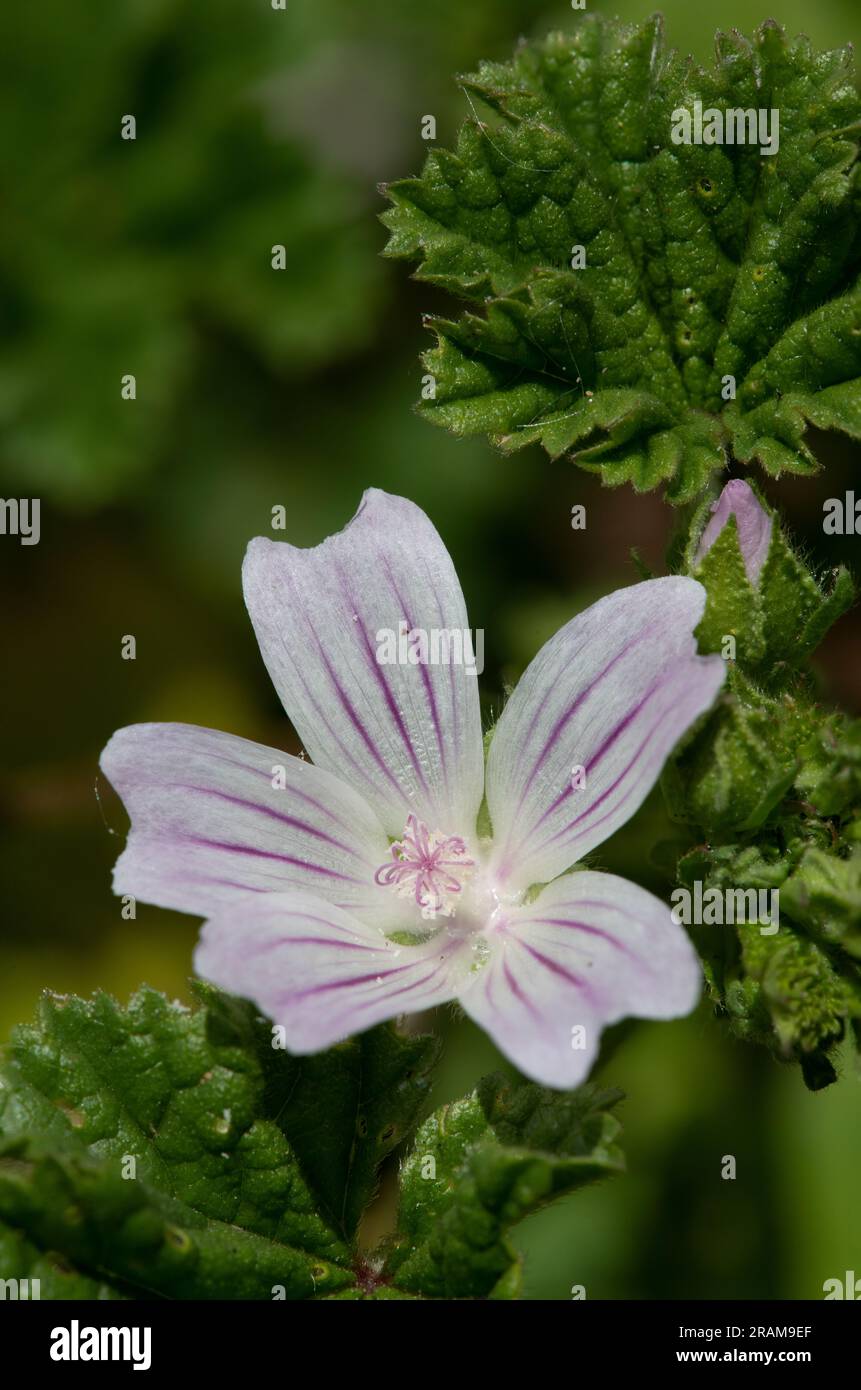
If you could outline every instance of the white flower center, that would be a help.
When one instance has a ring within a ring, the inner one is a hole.
[[[454,916],[466,883],[476,866],[476,861],[469,856],[463,837],[450,835],[438,830],[431,830],[414,815],[409,815],[402,838],[391,845],[391,861],[378,868],[373,878],[379,886],[393,887],[399,897],[414,899],[424,919]]]

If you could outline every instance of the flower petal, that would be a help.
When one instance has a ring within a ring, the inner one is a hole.
[[[370,489],[346,530],[307,550],[261,538],[250,542],[243,570],[245,597],[266,666],[287,712],[313,761],[349,781],[375,807],[390,835],[398,836],[413,811],[432,828],[471,835],[482,796],[483,762],[477,677],[464,662],[401,664],[380,662],[381,631],[397,635],[400,627],[464,634],[467,629],[466,609],[456,571],[440,538],[423,511],[407,500]]]
[[[239,924],[233,912],[206,922],[195,955],[195,971],[205,979],[250,999],[275,1023],[283,1026],[288,1049],[298,1054],[315,1052],[386,1019],[432,1007],[454,998],[469,952],[469,939],[444,932],[416,946],[395,945],[371,926],[311,895],[281,893],[247,901]]]
[[[491,954],[484,968],[458,998],[465,1011],[492,1036],[500,1050],[528,1076],[546,1085],[564,1088],[577,1086],[588,1074],[597,1052],[602,1028],[627,1016],[666,1019],[685,1015],[695,1007],[701,991],[701,976],[696,954],[683,929],[672,921],[670,908],[637,885],[616,876],[587,870],[566,875],[546,887],[530,905],[510,912],[503,923],[490,933]]]
[[[205,915],[250,893],[263,894],[293,889],[311,891],[374,922],[388,925],[403,916],[403,907],[373,881],[374,870],[388,857],[388,841],[374,813],[356,792],[328,773],[300,759],[232,735],[184,724],[139,724],[116,732],[103,752],[100,765],[126,805],[132,824],[126,848],[114,870],[114,890],[165,907]],[[284,788],[273,786],[283,768]]]
[[[522,676],[497,725],[488,757],[487,794],[494,835],[494,869],[498,882],[516,890],[551,880],[610,836],[638,809],[659,775],[669,753],[694,720],[710,706],[725,677],[724,663],[719,656],[698,657],[692,633],[703,613],[706,591],[696,581],[679,576],[647,581],[608,595],[567,624],[544,646]]]

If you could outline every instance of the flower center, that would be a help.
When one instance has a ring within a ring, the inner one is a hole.
[[[423,918],[430,919],[439,915],[450,917],[454,915],[458,898],[476,862],[468,856],[466,844],[462,837],[447,835],[438,830],[432,831],[414,815],[409,815],[402,839],[391,844],[391,861],[378,868],[373,878],[379,886],[394,887],[398,896],[412,898],[420,909]]]

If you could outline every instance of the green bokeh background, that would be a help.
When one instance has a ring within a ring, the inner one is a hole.
[[[547,635],[595,597],[635,578],[630,547],[660,569],[672,515],[658,497],[602,490],[593,478],[531,450],[505,460],[481,442],[459,442],[415,419],[423,313],[442,307],[439,296],[381,258],[378,181],[417,171],[425,154],[420,117],[435,114],[440,143],[450,143],[468,107],[450,74],[507,54],[518,36],[579,23],[569,4],[517,0],[288,0],[285,13],[260,0],[45,0],[0,16],[0,139],[6,196],[0,228],[0,472],[3,496],[41,496],[43,533],[38,547],[0,537],[3,639],[0,1033],[31,1014],[39,989],[127,994],[143,980],[185,999],[195,921],[140,904],[136,922],[122,922],[109,877],[126,825],[121,805],[95,772],[99,750],[114,728],[137,720],[186,719],[298,751],[266,676],[242,604],[238,570],[248,538],[268,531],[272,506],[285,505],[289,540],[311,545],[347,522],[368,484],[409,495],[429,512],[452,550],[475,626],[486,629],[486,715]],[[797,1073],[728,1038],[704,1005],[690,1020],[631,1029],[602,1077],[622,1087],[628,1175],[553,1208],[521,1227],[529,1296],[564,1300],[581,1283],[590,1297],[821,1297],[823,1280],[861,1266],[859,1072],[847,1056],[839,1085],[812,1097]],[[860,568],[857,538],[824,539],[821,501],[853,485],[859,450],[825,436],[816,444],[828,473],[769,486],[812,559]],[[651,850],[671,832],[655,797],[597,858],[664,895],[669,885]],[[714,27],[750,29],[767,14],[748,0],[708,7],[672,0],[663,6],[671,43],[707,60]],[[481,1033],[443,1010],[433,1022],[447,1037],[436,1099],[454,1098],[500,1060]],[[857,0],[783,0],[772,16],[826,48],[856,39],[861,23]],[[861,712],[858,615],[847,615],[819,655],[823,697]],[[642,3],[589,1],[588,10],[644,19]],[[368,1222],[369,1238],[391,1219],[390,1182]],[[137,374],[137,401],[120,400],[120,377]],[[570,530],[570,507],[587,504],[587,531]],[[272,244],[286,244],[287,270],[270,270]],[[124,114],[136,115],[137,141],[119,139]],[[136,635],[137,660],[120,659],[123,635]],[[722,1157],[736,1156],[737,1180],[721,1180]]]

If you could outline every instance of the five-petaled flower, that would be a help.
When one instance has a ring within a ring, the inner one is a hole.
[[[373,636],[382,627],[468,628],[463,596],[451,559],[427,516],[410,501],[372,489],[345,530],[309,551],[259,538],[248,547],[243,573],[246,602],[269,674],[313,763],[230,735],[181,724],[143,724],[120,730],[104,749],[102,768],[127,805],[132,824],[127,846],[115,869],[116,892],[206,917],[194,963],[201,976],[249,999],[282,1028],[291,1051],[312,1053],[388,1018],[456,1000],[525,1074],[553,1087],[571,1087],[588,1074],[603,1026],[629,1015],[662,1019],[687,1014],[699,997],[700,973],[692,946],[664,903],[630,881],[589,869],[570,870],[632,816],[651,790],[673,745],[713,701],[725,674],[720,657],[699,657],[692,634],[704,610],[705,590],[690,577],[658,578],[612,593],[566,624],[537,654],[510,697],[492,734],[485,770],[477,681],[461,664],[379,664]]]

